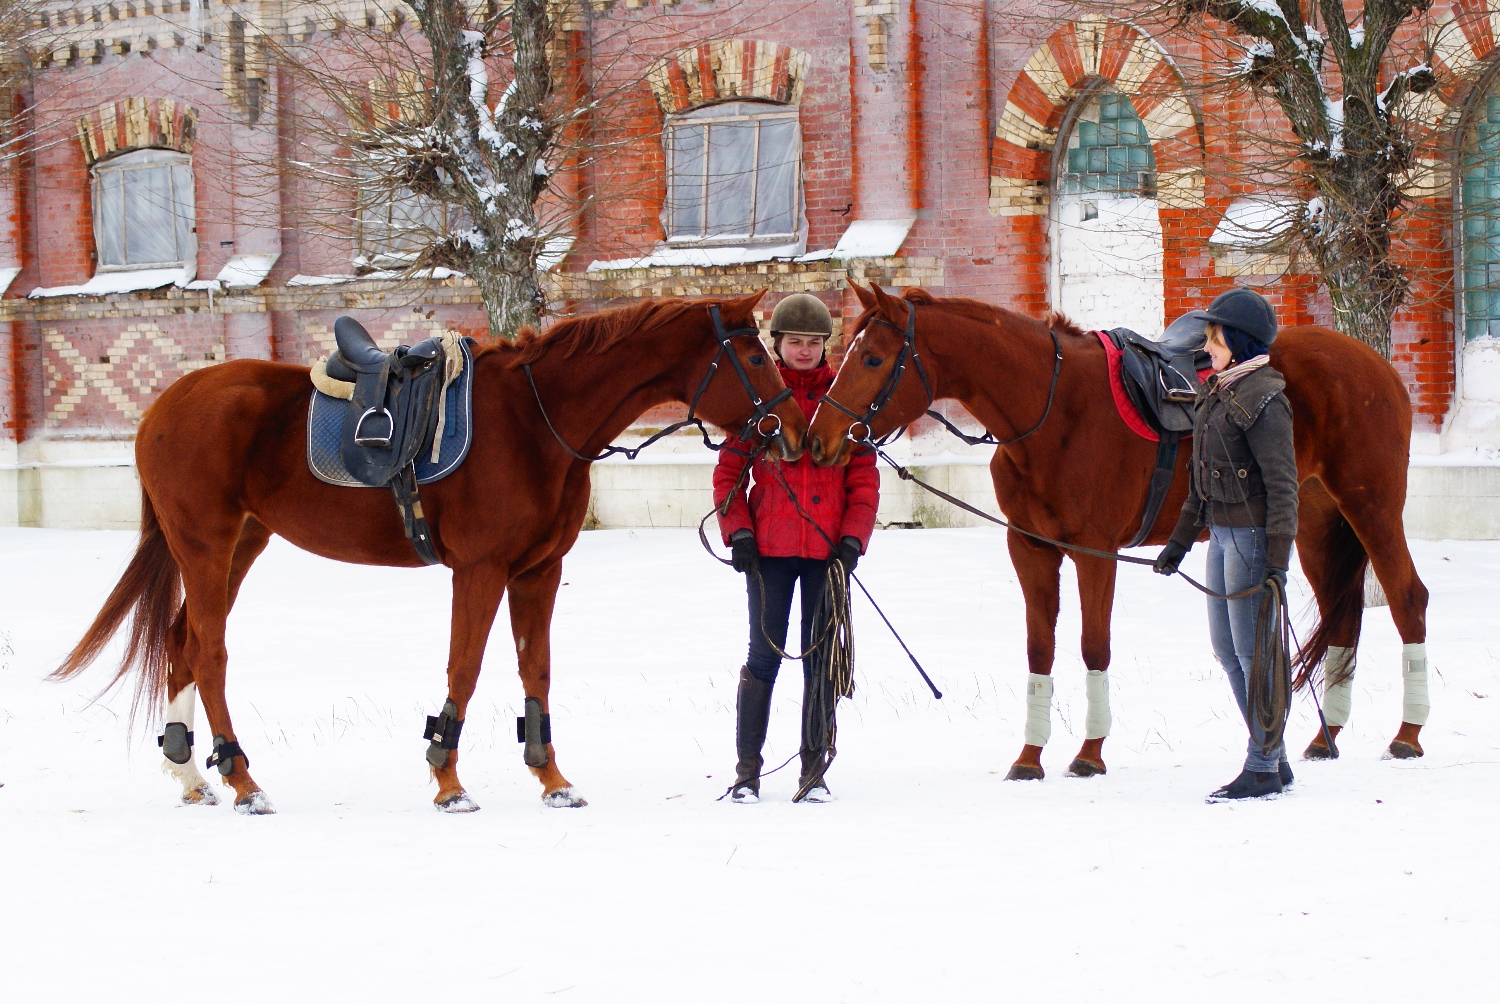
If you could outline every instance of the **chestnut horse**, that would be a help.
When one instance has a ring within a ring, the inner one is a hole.
[[[733,301],[656,301],[561,321],[544,334],[526,333],[515,343],[483,347],[474,354],[473,439],[467,459],[453,474],[422,488],[422,503],[442,562],[454,571],[447,693],[460,723],[476,685],[493,619],[506,588],[524,695],[545,715],[550,681],[550,624],[563,561],[581,530],[589,501],[590,465],[562,447],[592,456],[655,404],[688,400],[701,389],[696,410],[707,421],[738,432],[762,401],[772,402],[785,388],[754,330],[753,309],[764,292]],[[246,573],[274,533],[320,556],[362,564],[410,567],[421,565],[388,489],[332,487],[309,473],[305,449],[310,380],[307,366],[239,359],[186,375],[164,391],[143,417],[136,437],[136,460],[143,491],[142,532],[137,551],[97,618],[54,677],[71,677],[96,657],[129,614],[134,614],[128,647],[115,681],[137,667],[135,706],[155,711],[166,696],[169,722],[191,728],[196,686],[215,740],[236,741],[225,697],[227,617]],[[586,805],[561,772],[549,741],[526,758],[550,807]],[[252,815],[274,811],[240,754],[224,757],[237,809]],[[437,806],[450,812],[477,809],[459,781],[455,748],[435,768]],[[217,802],[190,757],[163,765],[183,784],[185,802]],[[798,454],[806,419],[793,401],[774,406],[787,452]],[[737,365],[718,365],[720,346],[708,308],[718,302]],[[521,365],[530,364],[536,390],[531,387]],[[539,400],[557,431],[549,430]]]
[[[1115,410],[1105,352],[1099,340],[1054,313],[1046,322],[973,300],[935,297],[921,289],[908,290],[902,299],[854,286],[865,308],[836,380],[808,428],[805,444],[819,464],[845,464],[863,430],[849,420],[889,396],[868,422],[875,439],[921,417],[931,398],[957,399],[1000,441],[1023,437],[998,449],[989,465],[1000,508],[1016,526],[1058,540],[1113,552],[1132,539],[1142,522],[1156,447],[1130,431]],[[1410,400],[1394,368],[1366,345],[1325,328],[1301,326],[1282,330],[1271,348],[1271,363],[1283,373],[1294,416],[1295,447],[1300,481],[1298,556],[1315,594],[1320,621],[1300,653],[1304,681],[1329,657],[1328,678],[1347,679],[1361,625],[1365,568],[1372,562],[1410,659],[1420,652],[1425,682],[1425,615],[1428,592],[1418,577],[1406,544],[1402,523],[1411,423]],[[1067,552],[1075,563],[1083,617],[1082,658],[1090,673],[1088,734],[1069,771],[1080,776],[1105,772],[1102,747],[1109,720],[1107,676],[1116,561]],[[1032,675],[1051,676],[1063,550],[1010,531],[1007,544],[1026,600],[1027,657]],[[1165,543],[1188,491],[1189,450],[1182,450],[1172,487],[1145,543]],[[1421,756],[1419,733],[1426,709],[1424,688],[1420,708],[1409,698],[1391,756]],[[1011,770],[1011,779],[1041,779],[1041,744],[1026,744]],[[1049,715],[1050,685],[1028,690],[1028,702],[1039,716]],[[899,371],[911,310],[916,334]],[[1308,756],[1330,756],[1320,737],[1309,747]]]

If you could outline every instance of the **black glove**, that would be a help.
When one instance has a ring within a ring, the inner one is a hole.
[[[1287,579],[1287,570],[1273,567],[1267,570],[1266,581],[1267,583],[1275,581],[1284,595],[1285,592]]]
[[[757,571],[760,558],[760,553],[753,533],[746,530],[737,531],[731,539],[731,565],[736,572],[745,573]]]
[[[835,561],[842,565],[846,575],[851,574],[857,565],[861,554],[861,546],[859,540],[851,536],[845,536],[835,548],[829,561]]]
[[[1181,562],[1188,552],[1190,548],[1171,540],[1162,550],[1153,564],[1153,568],[1158,574],[1171,575],[1177,572]]]

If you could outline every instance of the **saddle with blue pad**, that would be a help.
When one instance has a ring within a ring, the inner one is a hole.
[[[399,346],[389,353],[378,347],[362,325],[345,315],[334,323],[337,351],[312,369],[314,388],[309,408],[307,450],[309,470],[323,482],[344,487],[388,487],[392,491],[408,538],[425,564],[439,563],[432,533],[423,513],[418,486],[446,477],[465,459],[472,437],[472,353],[469,339],[451,335],[434,337],[413,346]]]
[[[1192,433],[1194,406],[1200,384],[1199,373],[1210,366],[1202,327],[1184,327],[1174,323],[1158,341],[1126,328],[1112,328],[1105,333],[1120,352],[1122,383],[1127,396],[1142,418],[1159,437],[1156,461],[1148,489],[1147,502],[1142,524],[1127,547],[1137,546],[1145,540],[1156,520],[1172,481],[1181,438]]]

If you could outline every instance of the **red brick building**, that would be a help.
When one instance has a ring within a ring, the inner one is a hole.
[[[847,279],[975,297],[1038,313],[1055,306],[1090,324],[1152,329],[1237,282],[1255,283],[1276,301],[1284,323],[1330,320],[1325,294],[1291,259],[1249,247],[1235,226],[1265,209],[1267,195],[1213,176],[1206,153],[1227,154],[1242,105],[1205,100],[1184,76],[1204,55],[1111,20],[1025,21],[1004,2],[929,0],[591,0],[562,20],[574,69],[590,60],[634,86],[587,126],[616,151],[587,171],[558,179],[601,196],[579,222],[571,253],[548,277],[557,310],[584,310],[638,296],[732,294],[769,286],[766,313],[787,292],[814,291],[841,317],[854,315]],[[484,329],[477,290],[459,275],[420,288],[356,274],[366,249],[309,235],[295,224],[301,186],[239,184],[249,165],[275,163],[295,116],[295,88],[256,54],[259,34],[333,32],[343,23],[400,25],[389,4],[218,3],[214,0],[140,0],[128,4],[53,3],[33,85],[16,99],[36,139],[1,180],[0,278],[11,276],[0,310],[9,363],[0,372],[0,524],[126,525],[135,499],[129,445],[138,416],[161,388],[187,370],[242,356],[309,362],[330,349],[332,318],[352,312],[389,344],[446,326]],[[1458,162],[1438,169],[1435,223],[1421,233],[1429,256],[1468,267],[1430,270],[1396,325],[1394,358],[1414,397],[1420,454],[1500,447],[1500,308],[1490,335],[1485,252],[1465,245],[1452,182],[1467,169]],[[1500,534],[1500,518],[1445,523],[1443,498],[1477,494],[1496,504],[1500,481],[1470,458],[1471,472],[1412,482],[1430,532]],[[1434,9],[1446,33],[1439,57],[1466,72],[1492,58],[1491,13],[1460,17]],[[1471,121],[1485,143],[1489,94],[1479,88]],[[146,191],[167,216],[136,211]]]

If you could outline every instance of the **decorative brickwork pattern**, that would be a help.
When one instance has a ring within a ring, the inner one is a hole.
[[[198,113],[196,109],[167,97],[156,99],[134,97],[104,104],[77,120],[77,129],[86,164],[91,165],[106,157],[138,148],[163,147],[191,155]]]
[[[718,39],[667,55],[650,68],[648,79],[663,114],[681,113],[707,103],[733,98],[760,98],[787,104],[801,102],[811,58],[808,53],[772,42],[744,39]]]
[[[45,424],[52,428],[63,427],[91,399],[102,399],[117,415],[93,413],[85,424],[94,427],[124,426],[132,429],[158,392],[184,374],[224,360],[223,342],[214,340],[205,351],[193,351],[168,335],[152,320],[130,324],[99,353],[87,345],[88,339],[56,327],[44,327],[47,410]]]

